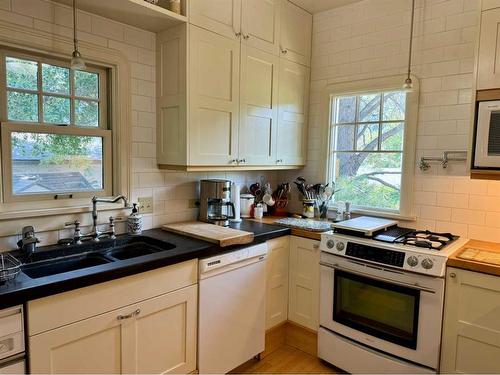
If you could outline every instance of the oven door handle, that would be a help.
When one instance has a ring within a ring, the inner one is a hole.
[[[331,269],[343,271],[351,273],[356,273],[368,278],[381,281],[387,282],[392,284],[410,288],[410,289],[414,289],[425,292],[435,294],[436,291],[432,289],[420,286],[421,285],[415,284],[407,283],[399,281],[395,281],[391,279],[380,277],[375,276],[365,273],[356,270],[356,271],[340,266],[337,264],[332,264],[320,261],[320,265]]]

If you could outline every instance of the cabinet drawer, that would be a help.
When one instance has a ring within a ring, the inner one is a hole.
[[[22,307],[18,306],[17,307],[6,309],[0,312],[0,337],[3,337],[7,335],[22,331],[23,330],[23,326]]]
[[[182,263],[110,281],[28,302],[28,335],[30,336],[94,316],[191,285],[197,283],[197,260],[191,260]]]

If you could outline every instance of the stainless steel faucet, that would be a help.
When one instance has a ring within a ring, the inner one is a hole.
[[[35,235],[35,231],[33,226],[26,226],[22,228],[22,237],[17,243],[18,247],[22,250],[29,256],[30,256],[36,252],[36,244],[40,242]]]
[[[93,204],[92,214],[93,224],[91,232],[81,236],[84,237],[90,237],[95,241],[99,241],[100,236],[106,235],[111,238],[115,238],[114,223],[115,218],[110,217],[110,230],[106,231],[99,231],[97,224],[98,213],[97,208],[97,203],[115,203],[123,199],[125,209],[128,207],[128,201],[126,197],[122,195],[119,195],[115,197],[100,198],[95,195],[92,199],[92,206]]]

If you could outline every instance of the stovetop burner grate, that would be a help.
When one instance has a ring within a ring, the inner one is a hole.
[[[400,243],[435,250],[440,250],[452,242],[459,238],[450,233],[438,233],[426,230],[424,231],[418,230],[406,234],[395,241],[396,243]]]

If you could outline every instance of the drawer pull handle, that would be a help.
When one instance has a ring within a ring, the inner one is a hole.
[[[452,278],[456,278],[456,274],[454,273],[450,273],[450,277]]]
[[[124,320],[129,319],[140,314],[140,309],[138,309],[133,312],[129,314],[125,315],[119,315],[117,316],[117,320]]]

